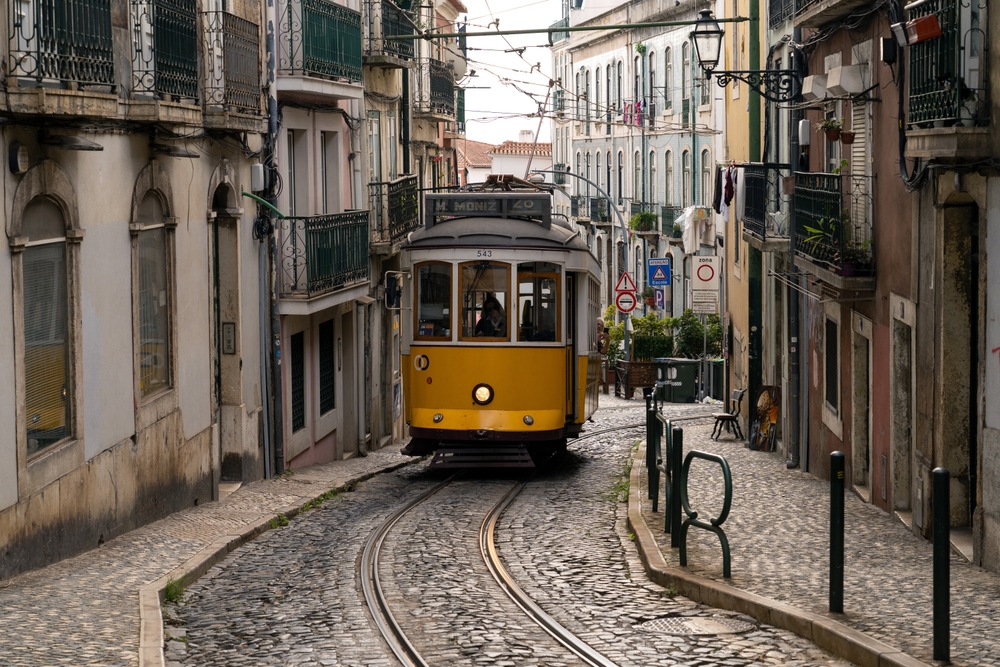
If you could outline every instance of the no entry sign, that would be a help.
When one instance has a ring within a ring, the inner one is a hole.
[[[637,304],[636,296],[634,292],[619,292],[617,295],[615,300],[618,310],[624,313],[629,313],[634,310]]]

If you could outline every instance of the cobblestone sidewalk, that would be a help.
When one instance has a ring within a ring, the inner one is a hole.
[[[19,667],[64,664],[77,666],[134,667],[140,665],[140,589],[175,572],[200,555],[215,551],[226,552],[267,527],[269,521],[280,513],[293,514],[307,502],[327,492],[358,483],[374,475],[420,460],[400,455],[397,447],[389,447],[359,458],[313,466],[286,477],[254,482],[243,486],[221,501],[193,507],[109,541],[95,550],[0,583],[0,628],[0,667]],[[158,605],[153,606],[159,620]]]
[[[914,536],[899,520],[864,502],[849,490],[845,494],[845,574],[843,614],[828,614],[829,532],[830,483],[798,470],[787,470],[779,454],[751,451],[727,434],[718,441],[711,440],[712,419],[676,424],[684,428],[684,451],[695,449],[725,456],[733,474],[732,511],[723,526],[732,550],[732,580],[722,577],[722,553],[717,535],[692,527],[688,532],[688,567],[680,567],[678,550],[670,548],[670,535],[663,531],[663,482],[661,477],[659,511],[653,514],[648,496],[644,448],[635,458],[629,513],[641,550],[643,538],[656,554],[643,554],[648,573],[654,578],[674,575],[709,583],[702,593],[716,597],[735,590],[749,594],[735,604],[771,603],[771,624],[783,616],[802,633],[812,631],[814,642],[859,664],[871,663],[870,651],[847,656],[823,644],[816,632],[840,634],[851,651],[868,646],[884,653],[879,664],[932,664],[932,543]],[[971,667],[1000,665],[1000,643],[997,639],[995,619],[1000,617],[1000,576],[978,568],[953,553],[951,565],[951,664]],[[689,504],[703,516],[718,516],[723,496],[722,476],[717,464],[694,460],[689,481]]]

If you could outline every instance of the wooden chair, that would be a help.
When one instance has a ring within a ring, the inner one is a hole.
[[[717,440],[721,434],[724,427],[728,433],[732,429],[737,439],[741,440],[745,439],[739,424],[739,417],[742,399],[746,392],[745,388],[732,391],[731,397],[731,407],[729,412],[717,413],[712,415],[715,419],[715,423],[713,427],[712,438]]]

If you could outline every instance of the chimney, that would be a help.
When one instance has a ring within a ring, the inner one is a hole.
[[[522,143],[533,143],[534,139],[534,135],[533,131],[529,130],[520,130],[518,141]]]

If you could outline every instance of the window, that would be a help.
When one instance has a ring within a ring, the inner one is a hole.
[[[597,151],[596,155],[595,180],[598,189],[597,196],[601,196],[600,194],[600,190],[602,187],[602,175],[601,152]]]
[[[142,399],[171,387],[171,377],[170,297],[168,291],[168,240],[163,211],[158,195],[150,191],[142,199],[139,210],[139,223],[142,227],[137,234],[138,271],[137,300],[139,331],[139,392]]]
[[[633,99],[635,102],[639,102],[642,96],[642,84],[641,59],[638,55],[634,57],[633,64]]]
[[[633,156],[634,166],[633,193],[633,201],[638,202],[642,201],[641,185],[642,181],[642,169],[640,153],[636,151]]]
[[[574,173],[579,175],[582,174],[582,157],[579,152],[576,154],[575,169]],[[577,189],[574,185],[574,191]]]
[[[377,110],[370,110],[367,115],[368,119],[368,124],[369,174],[371,182],[382,182],[382,176],[381,142],[380,135],[380,112]]]
[[[712,79],[706,77],[706,78],[699,78],[701,89],[701,96],[700,105],[707,105],[711,103],[711,97],[710,92],[711,88],[710,84]]]
[[[518,328],[518,341],[560,341],[559,297],[560,291],[560,266],[545,262],[529,262],[518,264],[517,269],[518,297],[517,311],[519,315]]]
[[[577,121],[582,117],[581,110],[581,84],[580,79],[581,77],[580,73],[576,73],[574,78],[575,80],[575,89],[574,93],[575,97],[575,106],[576,112],[575,117]]]
[[[682,99],[686,100],[690,98],[690,93],[689,82],[691,70],[690,47],[689,43],[685,42],[682,46],[682,80],[681,84],[682,88]]]
[[[711,203],[710,199],[712,194],[711,167],[711,158],[709,150],[706,149],[701,152],[701,202],[703,206],[709,206]]]
[[[309,172],[307,160],[306,132],[302,130],[287,130],[287,143],[288,161],[287,204],[290,216],[302,215],[306,214],[309,191],[307,176]]]
[[[606,169],[606,188],[608,192],[609,197],[613,197],[612,186],[612,155],[610,151],[607,152]],[[609,202],[609,206],[612,204]],[[609,210],[609,214],[611,213]]]
[[[656,104],[656,66],[655,55],[653,51],[650,51],[648,58],[648,65],[649,69],[648,80],[648,84],[649,88],[647,98],[647,102],[650,104]]]
[[[619,204],[621,204],[623,199],[623,194],[624,160],[623,151],[618,151],[617,178],[617,196]]]
[[[836,415],[839,411],[839,323],[828,315],[825,320],[825,335],[824,339],[825,359],[825,386],[824,397],[827,408]]]
[[[461,298],[461,340],[488,340],[492,341],[509,340],[508,317],[508,303],[510,280],[510,268],[508,264],[486,261],[460,264]]]
[[[585,113],[585,117],[589,124],[591,117],[591,73],[588,69],[585,74],[585,93],[584,97]],[[589,125],[588,127],[588,135],[589,133]]]
[[[588,180],[585,182],[586,196],[589,198],[591,195],[591,188],[590,181],[592,180],[591,167],[591,154],[589,151],[586,155],[586,161],[585,165],[586,169],[585,178]]]
[[[416,325],[415,338],[425,340],[451,340],[451,308],[452,265],[442,263],[420,264],[417,269],[417,290]]]
[[[664,108],[669,110],[672,106],[671,98],[672,99],[673,78],[672,63],[672,53],[669,47],[665,49],[665,70],[664,93]]]
[[[73,390],[71,379],[68,316],[68,295],[66,230],[62,210],[46,197],[36,197],[24,208],[21,234],[29,239],[22,256],[22,283],[24,339],[25,405],[27,453],[29,457],[71,436],[71,398]]]
[[[685,207],[691,206],[692,202],[691,159],[689,150],[682,151],[682,205]]]
[[[389,180],[395,180],[398,176],[397,151],[397,122],[395,110],[390,110],[386,112],[387,124],[388,142],[387,150],[389,162]]]
[[[319,368],[319,394],[320,406],[319,411],[321,415],[336,408],[335,395],[336,373],[335,338],[334,320],[331,319],[321,323],[318,328]]]
[[[650,151],[648,168],[649,174],[649,185],[648,202],[657,203],[657,198],[656,185],[657,181],[656,174],[656,156],[655,151]]]
[[[673,167],[672,152],[668,149],[665,153],[665,177],[664,182],[665,188],[664,193],[665,203],[668,207],[673,205]]]
[[[297,432],[305,427],[305,394],[304,389],[305,385],[304,370],[304,331],[292,335],[290,339],[290,368],[292,432]]]
[[[617,64],[617,76],[616,99],[616,105],[619,111],[622,109],[621,103],[623,94],[623,62],[619,60]]]

